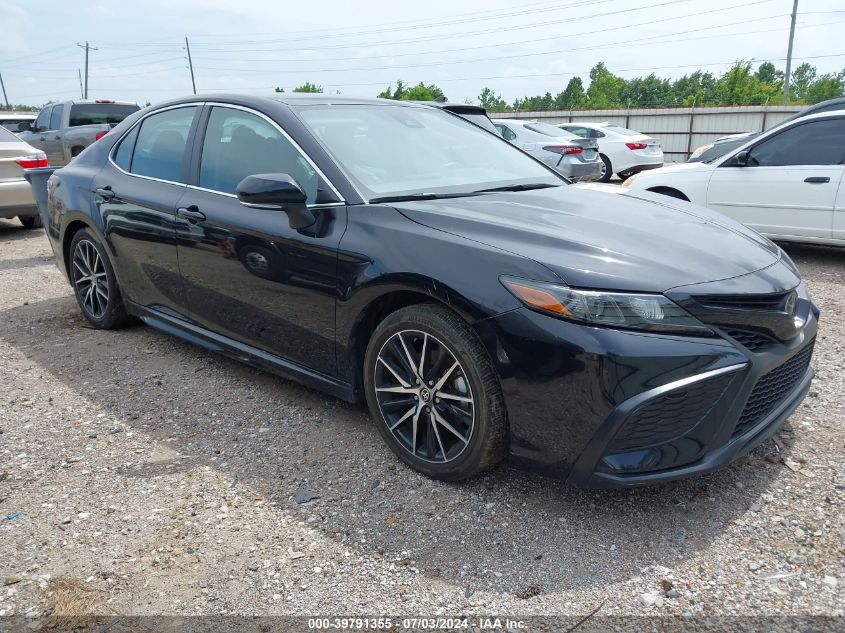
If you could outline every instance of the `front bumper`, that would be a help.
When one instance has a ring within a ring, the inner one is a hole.
[[[727,338],[694,338],[578,325],[521,308],[478,323],[476,327],[498,369],[508,411],[511,436],[511,461],[514,465],[566,480],[575,485],[590,487],[628,487],[668,481],[719,469],[760,444],[780,427],[805,397],[814,373],[808,364],[818,326],[817,311],[813,307],[798,336],[767,353],[755,353]]]

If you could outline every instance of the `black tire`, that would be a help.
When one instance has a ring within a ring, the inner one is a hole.
[[[19,216],[19,220],[25,229],[30,230],[38,228],[42,228],[43,226],[40,216]]]
[[[106,250],[95,235],[87,229],[81,229],[74,235],[70,245],[68,265],[70,280],[78,303],[83,314],[92,325],[100,329],[113,329],[126,325],[129,320],[111,263]],[[90,274],[86,274],[86,269],[96,276],[92,283]],[[91,289],[90,295],[86,290]]]
[[[604,154],[600,154],[600,158],[604,165],[604,170],[600,177],[600,182],[608,182],[611,178],[613,174],[613,171],[611,162]]]
[[[508,447],[508,425],[503,396],[496,372],[485,349],[471,328],[458,315],[439,305],[423,304],[403,308],[386,317],[378,326],[370,339],[364,361],[364,388],[371,415],[386,442],[398,457],[412,468],[432,478],[449,481],[469,478],[491,467],[505,457]],[[377,380],[383,389],[405,389],[399,381],[400,376],[417,392],[387,393],[376,391]],[[424,349],[425,353],[420,386],[413,385],[413,376],[421,377],[415,367]],[[412,412],[413,416],[391,431],[390,425]],[[406,361],[400,366],[401,358],[393,354],[398,349]],[[413,435],[413,421],[417,417],[417,435]],[[396,368],[390,370],[380,357]],[[384,382],[385,378],[396,387]],[[406,351],[398,345],[408,346]]]

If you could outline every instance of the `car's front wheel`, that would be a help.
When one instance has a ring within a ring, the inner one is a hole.
[[[388,316],[376,329],[369,343],[364,364],[364,386],[371,414],[387,444],[407,465],[431,477],[444,480],[458,480],[470,477],[492,466],[503,458],[507,449],[507,417],[500,385],[490,359],[474,332],[458,315],[439,305],[424,304],[406,307]]]
[[[97,328],[112,329],[124,325],[128,320],[113,268],[107,254],[106,250],[95,235],[86,229],[81,229],[74,235],[70,245],[69,276],[77,301],[86,319]]]
[[[19,216],[19,220],[25,229],[31,230],[37,228],[41,228],[43,225],[40,216]]]
[[[613,174],[613,170],[611,162],[608,157],[603,154],[600,154],[600,159],[602,163],[600,174],[600,182],[608,182],[611,178]]]

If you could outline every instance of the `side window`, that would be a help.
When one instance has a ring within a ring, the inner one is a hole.
[[[276,127],[263,118],[249,112],[223,107],[213,107],[210,114],[202,148],[199,179],[199,187],[233,195],[237,186],[246,176],[264,173],[284,173],[294,178],[306,194],[308,204],[316,202],[320,183],[318,174],[304,157],[279,131]]]
[[[44,131],[48,129],[50,118],[50,114],[53,108],[51,107],[46,107],[38,115],[34,126],[32,131],[39,132]]]
[[[499,131],[503,138],[509,141],[512,141],[516,139],[516,134],[509,128],[505,126],[500,124],[496,124],[496,127]]]
[[[197,109],[196,105],[168,110],[146,117],[142,122],[135,141],[131,161],[130,173],[175,182],[181,181],[182,170],[189,132]]]
[[[114,162],[122,169],[127,172],[131,172],[131,163],[133,152],[140,127],[140,125],[136,125],[121,141],[113,157]]]
[[[749,162],[750,166],[838,165],[845,160],[845,119],[840,118],[809,122],[794,126],[762,142],[751,149]]]
[[[590,129],[589,131],[588,129],[589,134],[588,138],[595,138],[593,139],[603,138],[607,135],[599,130],[594,129]]]
[[[64,109],[64,104],[54,106],[50,117],[49,130],[59,130],[61,126]]]

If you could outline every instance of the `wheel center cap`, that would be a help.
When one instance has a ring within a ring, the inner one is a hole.
[[[431,393],[428,388],[422,388],[420,391],[420,398],[422,402],[427,403],[431,400]]]

